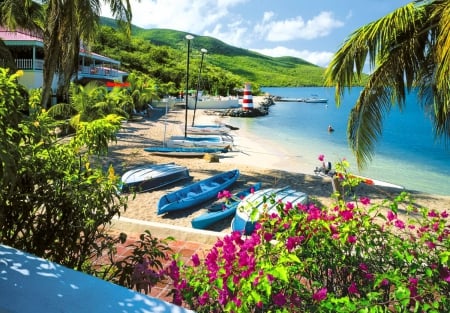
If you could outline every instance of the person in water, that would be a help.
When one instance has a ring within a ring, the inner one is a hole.
[[[330,125],[328,125],[328,132],[333,132],[334,130],[334,128]]]

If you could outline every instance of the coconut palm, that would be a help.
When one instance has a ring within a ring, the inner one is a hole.
[[[447,141],[450,137],[450,39],[449,35],[450,25],[450,1],[423,1],[411,2],[384,17],[360,28],[353,33],[336,53],[326,72],[326,84],[336,87],[336,102],[338,106],[345,90],[361,80],[367,59],[372,70],[357,101],[350,114],[347,129],[347,135],[350,146],[355,155],[360,168],[364,167],[372,158],[376,140],[382,133],[383,119],[390,111],[394,103],[398,103],[400,110],[405,106],[405,97],[413,88],[417,88],[420,102],[426,112],[430,113],[436,136]]]

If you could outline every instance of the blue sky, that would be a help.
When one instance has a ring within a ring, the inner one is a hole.
[[[230,45],[255,51],[271,56],[293,56],[301,58],[320,66],[326,67],[334,54],[348,36],[358,28],[387,14],[412,1],[402,0],[281,0],[276,1],[270,0],[140,0],[131,0],[133,9],[133,24],[147,29],[156,28],[164,28],[182,31],[195,35],[210,36],[218,39]],[[109,10],[103,7],[101,15],[110,16]],[[192,44],[195,48],[195,38]]]

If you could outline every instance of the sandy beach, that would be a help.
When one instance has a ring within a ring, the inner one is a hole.
[[[314,175],[313,168],[302,164],[300,159],[294,160],[271,142],[267,142],[264,138],[259,138],[256,134],[246,133],[240,129],[231,131],[234,141],[233,151],[219,155],[219,162],[210,162],[201,158],[173,158],[152,155],[142,149],[154,145],[162,145],[164,139],[172,135],[184,135],[185,110],[181,109],[170,110],[166,116],[164,108],[155,108],[150,115],[131,121],[123,123],[123,127],[118,135],[118,142],[110,144],[110,151],[105,163],[113,163],[117,174],[121,174],[132,167],[145,164],[156,164],[172,162],[188,167],[192,180],[181,181],[163,189],[150,192],[138,193],[134,195],[123,195],[128,197],[128,207],[121,217],[190,228],[192,218],[204,213],[213,200],[195,208],[166,214],[158,216],[156,212],[157,203],[160,197],[166,193],[191,183],[222,172],[234,169],[239,169],[241,176],[229,191],[235,192],[256,182],[262,182],[263,188],[289,186],[300,191],[306,192],[311,199],[322,205],[330,205],[333,201],[330,196],[333,192],[330,178]],[[450,197],[414,192],[414,199],[417,204],[433,209],[450,211]],[[397,195],[401,190],[362,185],[358,189],[358,194],[369,197],[374,201]],[[220,123],[231,124],[230,118],[206,114],[201,110],[196,110],[196,124],[207,124]],[[216,232],[229,233],[231,218],[210,226],[209,230]],[[192,121],[193,110],[188,110],[188,126]]]

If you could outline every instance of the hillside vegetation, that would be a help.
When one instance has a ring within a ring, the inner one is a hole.
[[[291,57],[272,57],[264,55],[248,50],[231,46],[221,41],[211,37],[205,36],[199,36],[194,34],[194,38],[191,42],[192,48],[199,50],[203,48],[208,49],[207,60],[209,63],[229,71],[234,74],[242,77],[246,80],[257,84],[261,86],[322,86],[324,69],[299,58]],[[147,40],[152,43],[159,46],[166,46],[175,49],[185,49],[186,43],[185,37],[186,33],[167,29],[142,29],[134,28],[133,36]]]
[[[234,47],[212,37],[194,35],[195,38],[191,41],[190,74],[191,87],[195,87],[198,81],[197,76],[201,58],[200,49],[204,48],[208,50],[204,60],[201,82],[201,88],[217,94],[228,94],[242,87],[245,82],[251,82],[253,87],[257,89],[261,86],[322,86],[324,69],[299,58],[291,57],[272,57],[264,55],[245,49]],[[173,89],[184,89],[186,66],[187,39],[185,39],[186,33],[167,29],[143,29],[133,25],[131,40],[118,30],[116,22],[107,18],[102,18],[102,26],[92,50],[121,61],[123,69],[130,72],[135,71],[150,75],[160,84],[172,84]]]

